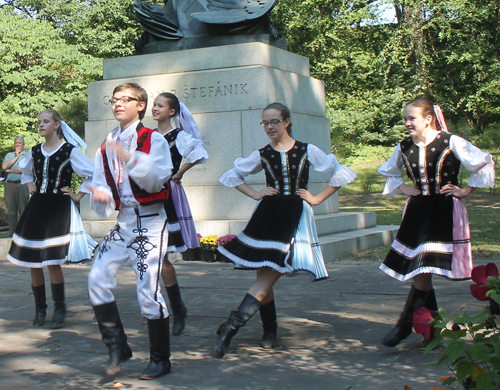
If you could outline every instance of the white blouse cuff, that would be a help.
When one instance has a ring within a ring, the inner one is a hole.
[[[333,175],[329,181],[327,185],[334,187],[341,187],[352,182],[356,177],[356,173],[349,168],[339,164],[335,170]]]
[[[88,194],[92,193],[92,191],[85,187],[88,185],[91,185],[92,183],[92,179],[90,178],[88,179],[87,179],[81,184],[79,188],[79,192],[87,193]]]
[[[194,163],[199,160],[200,160],[198,164],[205,164],[208,158],[208,154],[204,148],[200,146],[192,149],[190,153],[186,156],[186,159],[187,163]]]
[[[401,191],[398,187],[402,184],[404,184],[404,181],[401,176],[390,176],[386,178],[386,181],[382,194],[387,196],[392,197],[400,193],[401,193]]]
[[[30,182],[34,182],[34,178],[30,171],[30,173],[26,173],[22,172],[21,177],[21,184],[26,184]]]
[[[468,186],[477,188],[481,188],[494,187],[495,183],[495,176],[494,163],[490,162],[484,166],[478,171],[471,174],[468,184]]]
[[[230,170],[223,174],[219,180],[220,183],[227,187],[236,187],[242,184],[244,184],[244,180],[241,175],[240,176],[234,168]]]

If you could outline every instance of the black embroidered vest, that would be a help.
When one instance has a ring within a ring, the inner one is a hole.
[[[176,128],[165,135],[165,138],[169,145],[172,163],[173,165],[172,176],[176,174],[179,170],[183,156],[179,152],[176,146],[176,139],[178,135],[183,129]]]
[[[432,195],[439,194],[440,189],[447,184],[458,185],[458,175],[460,166],[460,162],[451,150],[449,145],[451,134],[447,132],[440,132],[430,144],[424,147],[417,147],[410,136],[399,144],[403,154],[403,159],[407,172],[408,176],[422,192],[422,195]]]
[[[68,143],[64,143],[55,153],[49,156],[45,156],[42,152],[42,143],[32,147],[33,170],[34,180],[36,188],[36,192],[44,194],[58,194],[61,187],[70,186],[72,177],[73,170],[71,165],[70,158],[71,152],[74,146]]]
[[[307,152],[307,144],[302,142],[296,141],[294,146],[288,152],[280,152],[273,149],[270,144],[259,150],[261,161],[265,171],[266,179],[266,185],[277,189],[281,195],[294,195],[299,188],[307,189],[309,174],[309,164]]]

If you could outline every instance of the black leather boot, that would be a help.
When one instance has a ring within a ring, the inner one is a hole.
[[[150,346],[150,363],[139,378],[143,380],[150,380],[159,378],[169,373],[171,369],[170,356],[169,320],[168,316],[167,318],[157,319],[152,320],[148,318],[148,326]]]
[[[33,326],[43,326],[45,322],[47,305],[46,302],[46,295],[45,284],[38,286],[32,286],[32,289],[35,301],[36,312],[35,317],[33,321]]]
[[[93,307],[98,325],[102,336],[102,340],[108,348],[109,355],[109,359],[104,369],[104,373],[107,375],[113,375],[120,371],[120,365],[132,357],[132,352],[127,342],[127,338],[118,312],[117,306],[115,300],[113,302]]]
[[[185,319],[187,316],[187,311],[185,306],[182,300],[178,283],[174,285],[166,288],[167,293],[169,298],[174,317],[173,332],[174,336],[180,335],[185,327]]]
[[[436,311],[438,310],[437,299],[436,301],[435,289],[428,291],[425,300],[425,306],[427,309]],[[422,348],[426,348],[432,340],[433,336],[428,340],[423,340],[422,343]]]
[[[278,327],[276,319],[277,319],[275,304],[274,299],[272,301],[264,305],[260,309],[260,314],[263,326],[263,333],[262,340],[260,344],[261,347],[267,349],[276,349],[277,331],[277,327]]]
[[[437,299],[436,301],[435,289],[428,291],[425,299],[425,307],[431,310],[437,311],[438,310]]]
[[[251,295],[247,293],[236,311],[231,311],[228,320],[220,325],[216,333],[220,336],[219,337],[215,345],[215,356],[221,358],[226,354],[233,336],[237,333],[239,328],[245,325],[248,320],[259,310],[262,305],[261,302]]]
[[[64,282],[57,284],[51,283],[52,293],[53,298],[54,302],[54,313],[51,325],[54,327],[60,327],[64,322],[66,311],[65,299]]]
[[[382,340],[382,344],[391,347],[398,345],[400,342],[411,334],[413,326],[413,315],[415,310],[425,306],[426,298],[429,292],[416,289],[413,285],[408,295],[404,308],[396,325]]]

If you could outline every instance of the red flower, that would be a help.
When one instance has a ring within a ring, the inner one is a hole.
[[[486,293],[490,290],[486,285],[488,282],[488,276],[499,277],[499,271],[497,267],[494,263],[489,263],[486,265],[482,265],[474,267],[472,271],[472,279],[476,284],[470,286],[471,294],[477,299],[481,301],[487,301]]]
[[[433,327],[430,323],[431,319],[439,315],[433,311],[431,312],[428,308],[422,307],[417,309],[414,313],[413,320],[413,325],[415,332],[424,336],[424,340],[429,340],[433,335]]]

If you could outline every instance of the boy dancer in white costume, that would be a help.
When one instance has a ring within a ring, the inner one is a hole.
[[[163,136],[154,130],[143,127],[140,121],[144,116],[147,103],[147,92],[136,83],[125,83],[115,87],[111,101],[113,113],[119,124],[107,137],[96,154],[94,162],[94,175],[92,185],[91,207],[101,216],[110,216],[115,209],[119,211],[117,224],[103,240],[89,275],[89,294],[103,340],[109,351],[109,360],[104,370],[105,374],[112,375],[120,371],[120,365],[132,356],[112,291],[116,286],[116,274],[129,259],[136,274],[137,293],[142,315],[147,318],[150,344],[150,362],[139,379],[156,379],[170,372],[170,348],[168,311],[160,289],[162,261],[166,253],[168,236],[164,204],[169,194],[164,185],[170,179],[172,168],[169,147]]]

